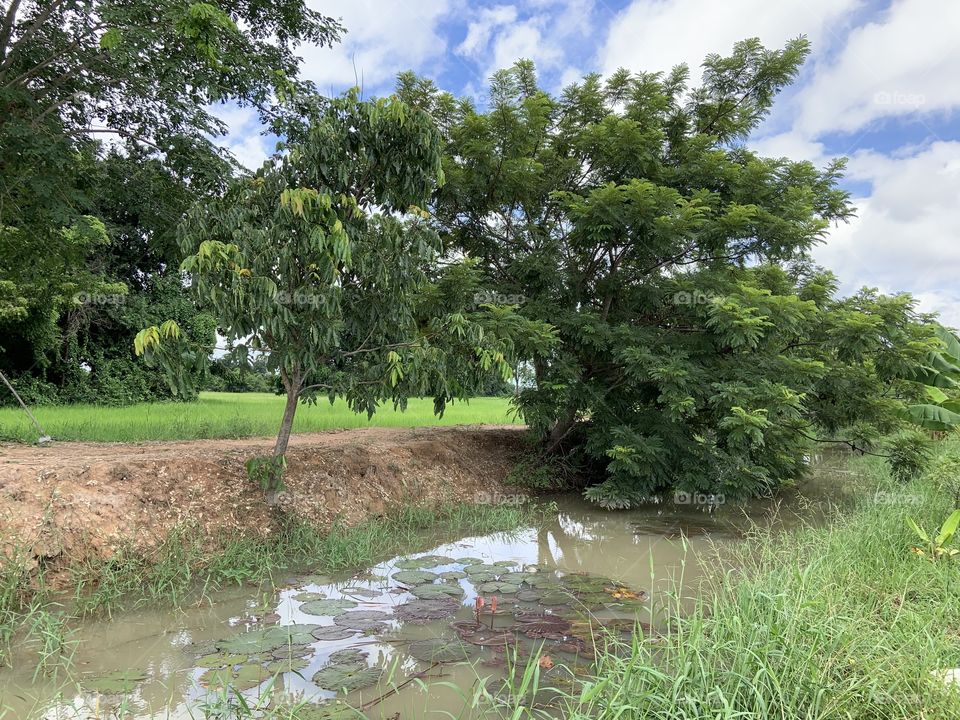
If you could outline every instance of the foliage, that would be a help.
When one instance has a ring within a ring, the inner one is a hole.
[[[928,467],[931,455],[930,443],[928,438],[923,433],[916,431],[904,431],[889,439],[887,443],[888,459],[892,476],[902,482],[916,478]]]
[[[266,355],[269,370],[278,372],[288,400],[274,452],[284,453],[299,398],[343,397],[353,410],[371,413],[386,399],[403,408],[411,395],[433,395],[439,413],[449,399],[469,397],[491,370],[509,376],[514,334],[527,333],[546,342],[550,337],[541,324],[526,322],[506,308],[493,307],[457,312],[441,296],[445,284],[429,282],[439,246],[417,207],[442,178],[438,137],[429,116],[396,100],[360,101],[353,92],[327,105],[314,120],[302,141],[268,161],[254,177],[237,180],[219,201],[198,205],[186,224],[180,246],[188,255],[182,265],[200,302],[209,307],[228,342]],[[163,368],[174,383],[189,393],[195,388],[190,374],[182,371],[205,359],[173,323],[142,329],[136,340],[136,351]]]
[[[224,5],[178,0],[118,2],[111,0],[10,1],[0,11],[0,332],[3,368],[34,389],[45,388],[45,399],[78,400],[73,387],[83,384],[82,364],[95,365],[108,404],[164,394],[132,360],[128,336],[120,355],[110,329],[95,326],[100,319],[111,325],[131,291],[140,291],[180,257],[169,254],[185,204],[221,187],[237,164],[211,140],[227,128],[212,112],[223,101],[252,107],[277,128],[281,118],[273,103],[277,92],[310,91],[312,86],[297,79],[299,42],[330,44],[339,38],[340,25],[308,8],[303,0],[264,3],[241,0]],[[128,381],[138,390],[125,399],[116,389]],[[107,150],[95,139],[110,136],[113,149]]]
[[[914,423],[926,429],[936,431],[947,431],[956,429],[960,424],[960,400],[957,396],[960,385],[960,339],[951,331],[937,323],[932,323],[931,328],[942,346],[938,349],[930,351],[924,359],[923,363],[915,372],[912,379],[916,380],[923,388],[924,402],[911,404],[905,408],[905,416]]]
[[[944,558],[948,559],[960,553],[959,549],[946,547],[952,540],[960,524],[960,509],[953,511],[943,523],[935,536],[931,539],[923,529],[910,517],[907,521],[909,526],[923,543],[924,547],[913,548],[916,554],[934,561]]]
[[[542,440],[542,453],[576,464],[590,483],[588,498],[622,508],[671,487],[733,496],[766,492],[803,474],[810,444],[823,435],[866,448],[902,424],[897,415],[912,392],[907,381],[937,343],[908,295],[887,297],[867,288],[847,299],[837,299],[835,277],[810,263],[809,253],[830,227],[851,215],[847,194],[837,187],[843,160],[819,169],[811,163],[760,157],[741,143],[767,113],[776,94],[794,78],[810,48],[799,38],[779,50],[766,50],[755,39],[738,43],[730,57],[708,56],[701,88],[688,89],[685,66],[665,74],[618,71],[605,81],[593,74],[554,97],[539,88],[532,63],[524,61],[493,76],[486,112],[436,90],[431,83],[406,73],[399,78],[398,96],[433,112],[445,134],[444,184],[434,199],[435,224],[451,252],[466,254],[484,275],[487,292],[522,299],[516,312],[557,327],[559,346],[531,354],[536,379],[517,399],[523,417]]]
[[[283,490],[282,480],[286,467],[286,460],[284,456],[257,457],[249,459],[244,463],[248,478],[265,491],[270,490]]]

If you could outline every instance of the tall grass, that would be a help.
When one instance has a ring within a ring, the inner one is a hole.
[[[220,438],[266,437],[276,435],[283,412],[284,398],[266,393],[236,393],[204,392],[196,402],[144,403],[121,407],[82,405],[35,407],[33,411],[45,431],[56,440],[126,442]],[[441,419],[433,415],[433,399],[413,398],[405,411],[394,410],[392,405],[383,406],[369,421],[366,415],[352,412],[344,402],[338,401],[332,405],[325,401],[312,405],[301,405],[296,416],[294,433],[377,426],[400,427],[470,424],[499,424],[515,422],[507,398],[484,397],[449,405]],[[19,408],[0,408],[0,441],[36,442],[36,430]]]
[[[669,630],[662,637],[643,637],[639,629],[632,643],[618,644],[600,655],[591,675],[553,711],[553,717],[612,720],[742,720],[925,719],[960,717],[960,689],[947,688],[937,673],[960,664],[960,562],[931,562],[911,552],[917,540],[905,523],[908,516],[934,531],[953,508],[952,493],[929,477],[907,485],[893,485],[879,464],[864,464],[874,488],[863,486],[857,508],[824,527],[803,529],[780,536],[757,534],[745,547],[737,569],[717,574],[699,597],[694,612],[683,611],[679,596],[662,608]],[[519,715],[513,707],[504,717],[543,717],[530,704]]]

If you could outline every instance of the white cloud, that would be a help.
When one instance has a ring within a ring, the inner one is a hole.
[[[845,17],[861,4],[861,0],[784,0],[774,3],[769,0],[684,0],[635,0],[611,22],[606,42],[599,50],[599,67],[606,75],[621,67],[636,71],[666,71],[683,62],[690,66],[692,84],[697,85],[702,76],[700,64],[709,53],[728,54],[736,42],[751,37],[758,37],[768,47],[782,47],[789,39],[805,34],[813,43],[815,51],[820,52],[837,39]]]
[[[273,146],[269,139],[261,134],[262,127],[257,112],[251,108],[232,105],[219,105],[211,110],[228,126],[228,133],[225,137],[217,139],[218,144],[228,149],[242,165],[251,170],[258,169],[268,155],[273,152]]]
[[[895,158],[871,152],[858,153],[851,158],[850,177],[873,182],[873,191],[869,198],[857,198],[858,218],[833,230],[827,243],[815,251],[816,260],[839,274],[845,293],[864,285],[880,288],[883,292],[910,291],[920,300],[922,309],[941,312],[948,324],[960,326],[960,211],[960,142],[937,142],[908,156]]]
[[[384,2],[380,0],[309,0],[308,4],[317,11],[341,20],[347,31],[342,42],[331,48],[303,47],[301,53],[304,59],[301,75],[318,83],[321,90],[339,92],[355,84],[362,84],[367,95],[392,87],[395,75],[400,71],[441,62],[448,52],[447,41],[438,31],[439,24],[454,8],[453,0],[418,0],[414,2]]]
[[[957,68],[960,64],[960,45],[957,41],[957,29],[960,24],[960,3],[925,0],[898,0],[884,15],[851,31],[842,50],[832,62],[818,66],[814,76],[796,99],[800,111],[796,126],[803,134],[812,135],[827,131],[855,131],[880,118],[947,110],[960,105],[960,85],[956,81]]]
[[[515,5],[501,5],[481,9],[469,22],[466,37],[456,49],[456,53],[476,64],[482,77],[474,79],[473,84],[485,84],[487,78],[497,70],[511,66],[520,58],[533,60],[541,76],[548,75],[555,79],[570,79],[574,70],[568,62],[570,46],[580,47],[592,30],[595,11],[595,0],[535,0],[524,5],[523,12]]]

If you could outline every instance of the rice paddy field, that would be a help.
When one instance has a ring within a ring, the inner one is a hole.
[[[45,406],[31,408],[46,433],[58,441],[128,442],[272,436],[277,432],[283,412],[285,398],[267,393],[243,393],[203,392],[195,403],[145,403],[122,407],[89,405]],[[352,412],[345,402],[337,401],[332,405],[325,401],[298,407],[293,432],[307,432],[380,426],[389,427],[408,427],[471,424],[499,424],[518,423],[507,398],[483,397],[449,405],[442,417],[435,417],[431,398],[412,398],[405,411],[396,410],[390,405],[383,406],[372,418]],[[36,442],[37,431],[19,407],[0,408],[0,441]]]

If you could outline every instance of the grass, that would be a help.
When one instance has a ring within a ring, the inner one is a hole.
[[[48,435],[58,440],[125,442],[219,438],[266,437],[276,435],[283,412],[284,398],[267,393],[240,393],[204,392],[195,403],[144,403],[120,407],[90,405],[42,406],[31,409]],[[389,405],[381,408],[369,421],[366,415],[352,412],[343,401],[338,401],[332,405],[325,401],[299,407],[293,432],[305,432],[377,426],[404,427],[468,424],[502,424],[516,421],[510,413],[509,398],[483,397],[450,405],[441,419],[433,415],[433,399],[412,398],[404,412],[395,410]],[[37,431],[18,407],[0,408],[0,441],[36,442]]]
[[[776,537],[759,533],[745,547],[737,569],[718,573],[699,598],[694,612],[681,613],[679,598],[661,609],[670,630],[660,638],[643,638],[639,628],[631,644],[618,644],[602,653],[588,678],[560,700],[554,716],[582,720],[631,720],[651,717],[660,720],[831,720],[839,718],[881,720],[960,717],[960,690],[946,688],[937,673],[960,664],[960,561],[931,562],[911,552],[918,540],[906,523],[910,516],[929,532],[937,528],[952,510],[958,457],[950,453],[925,477],[906,485],[895,485],[879,463],[857,459],[864,482],[848,490],[858,497],[856,507],[825,527],[804,529]],[[511,693],[530,694],[530,663],[516,676]],[[505,707],[504,718],[543,717],[530,705]]]

